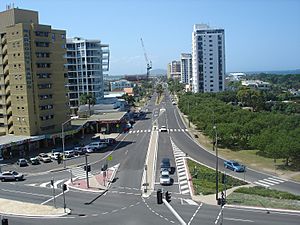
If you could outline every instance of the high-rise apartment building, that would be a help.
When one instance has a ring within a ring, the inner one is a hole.
[[[191,85],[192,73],[192,55],[187,53],[182,53],[181,56],[181,83]]]
[[[64,57],[66,53],[65,44],[66,31],[53,29],[48,25],[40,25],[38,19],[38,12],[16,8],[12,8],[0,13],[0,135],[10,134],[30,136],[36,135],[56,133],[61,131],[61,124],[68,119],[68,108],[65,84],[67,75],[64,65],[66,61]]]
[[[101,40],[89,40],[76,37],[77,38],[67,39],[67,57],[68,79],[68,85],[67,83],[68,91],[69,103],[70,107],[76,111],[80,103],[80,95],[84,93],[91,93],[95,98],[97,104],[104,96],[104,89],[103,76],[109,69],[109,52],[108,45],[101,44]]]
[[[176,79],[180,80],[181,78],[181,62],[179,61],[172,61],[172,62],[168,64],[167,73],[167,77],[169,78]]]
[[[224,29],[220,29],[212,28],[205,24],[195,24],[192,34],[192,68],[193,72],[192,84],[193,92],[218,92],[224,90],[225,64],[225,52]]]

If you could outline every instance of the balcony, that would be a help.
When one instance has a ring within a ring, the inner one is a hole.
[[[10,82],[8,81],[10,81],[9,76],[6,76],[4,80],[4,84],[7,85],[9,85]]]
[[[6,36],[7,35],[4,35],[1,40],[1,44],[3,45],[6,44],[7,41]]]
[[[9,125],[13,124],[13,116],[9,116],[7,122],[8,126]]]
[[[9,66],[7,65],[6,64],[3,71],[4,75],[8,75],[9,73]]]
[[[9,134],[13,134],[14,133],[14,129],[13,126],[9,126],[8,132]]]
[[[2,49],[2,53],[3,55],[7,54],[7,44],[5,44]]]
[[[10,95],[10,90],[11,92],[10,87],[11,86],[7,86],[6,90],[5,91],[6,95]]]
[[[3,59],[3,63],[1,64],[6,65],[8,64],[8,55],[6,54]]]

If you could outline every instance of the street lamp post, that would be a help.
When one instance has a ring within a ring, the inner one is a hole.
[[[216,170],[215,168],[216,172],[216,200],[218,200],[218,188],[219,190],[218,186],[219,182],[218,175],[219,175],[218,172],[219,174],[218,167],[218,160],[219,162],[218,155],[217,140],[217,129],[215,124],[213,127],[213,128],[215,132],[215,140],[213,144],[213,147],[216,153]]]
[[[64,132],[64,125],[68,123],[72,120],[72,119],[73,118],[69,119],[63,123],[62,124],[62,145],[63,159],[63,163],[65,169],[66,167],[65,152],[65,147]]]

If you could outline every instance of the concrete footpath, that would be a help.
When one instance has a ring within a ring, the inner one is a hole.
[[[64,208],[55,208],[52,206],[37,204],[23,202],[19,201],[4,199],[0,198],[0,214],[6,216],[14,216],[35,217],[59,217],[64,216],[72,212],[71,211],[71,210],[67,208],[65,213]]]
[[[145,165],[146,167],[143,173],[142,186],[143,193],[143,197],[149,197],[153,191],[154,190],[155,178],[156,162],[157,152],[158,132],[156,128],[156,126],[152,131],[149,143]]]

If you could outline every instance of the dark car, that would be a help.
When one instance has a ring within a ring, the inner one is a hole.
[[[238,163],[238,162],[232,160],[228,160],[224,162],[224,167],[232,170],[236,172],[244,172],[245,170],[245,166]]]
[[[18,166],[22,167],[28,166],[27,160],[23,158],[22,158],[17,161],[17,165],[20,165]]]
[[[161,165],[161,171],[168,170],[170,173],[171,169],[170,160],[169,158],[163,158],[160,167]]]
[[[86,150],[82,147],[75,147],[74,149],[75,155],[84,155],[86,152]]]
[[[19,173],[15,171],[6,171],[2,173],[0,173],[0,179],[2,182],[5,181],[18,181],[23,180],[24,177],[23,174]]]

